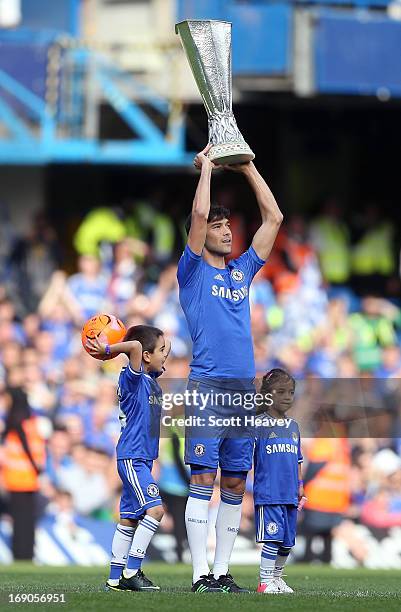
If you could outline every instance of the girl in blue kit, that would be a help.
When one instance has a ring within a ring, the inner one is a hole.
[[[293,403],[295,388],[295,379],[283,369],[275,368],[264,376],[260,392],[267,398],[266,403],[261,409],[257,422],[254,456],[254,492],[256,541],[263,544],[260,569],[260,580],[257,592],[266,594],[275,593],[293,593],[282,577],[283,568],[290,552],[295,543],[297,516],[297,510],[303,495],[303,484],[301,470],[302,458],[299,427],[297,423],[285,415]]]

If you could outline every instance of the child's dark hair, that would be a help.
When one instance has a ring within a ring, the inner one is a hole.
[[[207,222],[209,223],[213,221],[219,221],[225,218],[230,219],[230,210],[223,206],[215,204],[210,207],[210,209]],[[192,213],[190,213],[187,218],[185,224],[185,228],[187,236],[190,230],[191,225]]]
[[[285,370],[280,368],[274,368],[265,374],[262,379],[262,385],[260,391],[262,393],[269,393],[278,382],[287,382],[292,381],[295,387],[296,382],[294,378]]]
[[[286,383],[287,382],[292,381],[295,388],[295,380],[289,373],[284,370],[280,368],[274,368],[265,374],[262,379],[262,384],[260,389],[260,393],[266,396],[271,393],[275,385],[280,382]],[[268,405],[258,405],[256,411],[257,415],[264,413],[268,409]]]
[[[164,335],[162,330],[158,328],[152,326],[142,325],[137,325],[129,328],[124,338],[124,341],[131,341],[136,340],[140,342],[143,348],[143,351],[147,351],[153,353],[155,349],[157,341],[159,337]]]

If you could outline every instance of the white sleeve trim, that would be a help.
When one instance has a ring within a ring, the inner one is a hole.
[[[131,373],[138,376],[142,374],[143,372],[142,368],[141,366],[141,370],[137,371],[132,368],[130,364],[128,364],[128,368]]]

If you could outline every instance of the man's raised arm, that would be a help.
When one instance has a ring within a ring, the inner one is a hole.
[[[210,184],[212,171],[215,166],[206,155],[211,146],[209,143],[206,148],[196,155],[194,162],[195,167],[201,170],[200,178],[198,184],[193,203],[191,219],[191,225],[188,237],[188,245],[195,254],[201,255],[206,240],[207,224],[210,208]]]
[[[283,215],[279,208],[273,195],[265,181],[256,168],[253,162],[242,164],[235,166],[225,166],[226,169],[232,170],[244,174],[253,190],[255,194],[262,218],[262,224],[256,232],[253,238],[252,245],[256,253],[261,259],[266,260],[270,254],[283,219]]]

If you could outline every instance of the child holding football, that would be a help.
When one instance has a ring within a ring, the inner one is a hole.
[[[260,580],[257,592],[266,594],[275,593],[292,593],[293,589],[287,585],[282,577],[283,569],[291,549],[295,543],[297,516],[297,509],[301,507],[303,495],[303,484],[301,471],[302,457],[298,423],[285,415],[293,403],[295,388],[295,381],[291,375],[282,369],[276,368],[267,373],[263,378],[260,392],[268,399],[267,404],[260,408],[257,423],[254,456],[254,493],[256,541],[263,544],[260,569]]]
[[[127,366],[123,367],[119,377],[117,393],[119,400],[121,432],[117,447],[117,469],[123,485],[120,506],[120,521],[116,528],[112,544],[112,557],[110,567],[110,575],[106,585],[106,590],[159,591],[160,587],[154,585],[142,572],[141,565],[151,540],[158,528],[163,515],[163,509],[159,489],[151,474],[153,461],[158,457],[162,395],[162,391],[156,380],[164,371],[164,365],[170,351],[171,346],[161,330],[152,326],[139,325],[129,328],[123,342],[112,344],[102,344],[97,338],[87,341],[86,347],[92,356],[99,357],[107,356],[111,358],[120,353],[125,353],[129,359]]]

